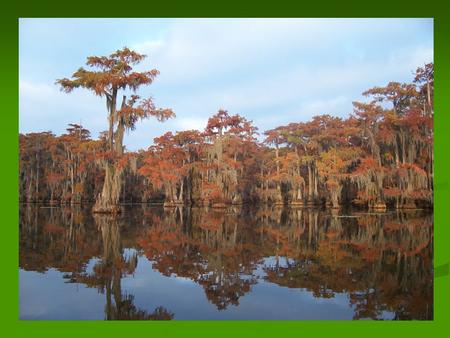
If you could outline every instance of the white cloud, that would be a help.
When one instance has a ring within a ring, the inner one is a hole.
[[[408,71],[412,73],[419,67],[423,66],[426,63],[433,62],[434,58],[434,52],[432,46],[420,45],[413,49],[402,49],[392,52],[390,56],[388,64],[391,69],[399,68],[404,71]]]
[[[89,92],[81,90],[75,91],[71,94],[67,94],[60,91],[57,86],[46,83],[37,83],[20,79],[19,82],[19,130],[24,133],[35,131],[39,131],[50,130],[56,133],[63,133],[69,123],[81,123],[93,133],[92,137],[96,137],[100,131],[106,129],[106,113],[102,99],[94,96]]]
[[[238,70],[243,67],[252,65],[255,61],[260,60],[267,54],[273,54],[274,50],[280,50],[294,43],[310,42],[319,36],[311,37],[310,32],[313,26],[317,34],[326,32],[320,28],[320,22],[309,20],[285,19],[182,19],[175,22],[167,34],[163,43],[158,40],[144,42],[135,46],[137,50],[150,55],[149,64],[154,65],[161,71],[160,82],[177,85],[196,82],[209,77]]]
[[[165,84],[191,84],[205,79],[254,66],[258,62],[269,66],[264,71],[271,74],[270,63],[277,64],[294,52],[298,58],[308,60],[313,56],[332,58],[339,48],[345,49],[349,58],[363,61],[367,56],[359,42],[364,39],[372,39],[374,44],[382,44],[384,38],[388,40],[393,30],[400,36],[408,37],[408,21],[383,19],[300,19],[294,18],[277,19],[180,19],[174,22],[163,40],[149,40],[135,46],[139,51],[151,55],[147,65],[155,66],[162,71],[159,81]]]
[[[19,82],[19,93],[21,98],[27,98],[35,100],[45,100],[46,97],[54,94],[54,89],[48,85],[46,84],[38,83],[40,84],[34,84],[23,80]]]
[[[249,78],[226,84],[216,83],[206,87],[195,88],[177,93],[173,98],[173,103],[186,114],[196,113],[204,116],[212,114],[220,108],[225,108],[235,113],[247,114],[262,109],[276,109],[289,104],[295,104],[300,108],[309,108],[304,112],[309,114],[313,107],[317,108],[314,114],[318,114],[328,111],[332,113],[335,105],[328,106],[313,104],[315,102],[334,102],[324,101],[324,97],[335,96],[343,97],[342,93],[346,93],[349,104],[368,88],[377,85],[382,85],[388,81],[397,79],[405,74],[411,74],[417,66],[423,64],[424,60],[430,60],[430,56],[420,49],[408,55],[392,56],[388,61],[380,60],[355,64],[351,67],[324,66],[319,68],[309,68],[302,66],[293,67],[283,72],[271,74],[266,76]],[[395,57],[399,62],[391,62]],[[348,95],[350,92],[353,96]]]
[[[130,49],[135,50],[141,53],[145,54],[149,57],[153,57],[153,54],[157,53],[161,50],[164,45],[164,41],[162,40],[149,40],[141,43],[138,43],[130,46]],[[145,53],[150,53],[150,55],[149,55]]]
[[[176,129],[176,131],[187,130],[197,130],[202,131],[205,129],[207,122],[208,118],[194,117],[181,117],[174,120],[173,119],[173,123]]]

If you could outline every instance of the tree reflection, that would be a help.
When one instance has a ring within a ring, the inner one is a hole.
[[[317,297],[327,298],[334,297],[334,293],[345,293],[349,295],[350,304],[354,309],[354,318],[381,318],[384,310],[394,312],[397,319],[432,319],[432,293],[433,275],[431,258],[432,254],[432,219],[427,216],[407,220],[406,214],[398,213],[388,218],[383,215],[367,215],[355,218],[343,218],[335,215],[323,220],[318,229],[308,216],[309,233],[317,232],[314,236],[317,240],[315,249],[310,249],[311,241],[303,238],[297,239],[303,242],[296,254],[293,250],[287,255],[292,258],[283,266],[273,266],[265,268],[268,281],[292,288],[300,288],[310,290]],[[290,248],[299,247],[296,241],[285,235],[290,231],[286,229],[283,236],[277,235],[282,242],[282,246]]]
[[[160,305],[151,313],[135,307],[133,295],[122,292],[121,282],[122,278],[133,273],[137,266],[137,253],[125,254],[122,245],[122,238],[118,219],[111,215],[97,214],[93,219],[97,232],[95,237],[97,241],[91,242],[79,231],[74,231],[71,221],[68,226],[55,226],[59,223],[47,223],[42,230],[43,240],[32,239],[33,243],[48,243],[49,247],[39,251],[45,255],[37,261],[45,260],[53,252],[52,247],[63,248],[64,257],[50,257],[50,261],[45,261],[38,267],[40,271],[45,271],[51,266],[67,272],[64,276],[70,283],[82,283],[89,287],[95,288],[106,297],[105,320],[172,320],[175,315]],[[78,243],[90,244],[98,250],[91,256],[85,256],[84,248],[77,248]],[[100,257],[94,266],[91,272],[86,272],[87,261],[94,257]],[[21,257],[20,267],[24,268],[35,264],[35,258],[31,265],[26,262],[28,258],[35,255],[26,255]],[[26,253],[27,244],[31,244],[28,236],[20,236],[24,241],[20,251]],[[30,234],[30,229],[24,224],[32,224],[24,222],[20,230]],[[52,265],[52,261],[62,258],[61,262]],[[60,224],[66,224],[63,219],[59,219]],[[54,211],[50,211],[50,218],[54,216]],[[70,259],[66,260],[68,251]],[[78,263],[73,265],[72,259]],[[96,232],[92,227],[91,231]],[[27,210],[28,215],[31,210]]]
[[[134,306],[134,295],[122,292],[121,280],[135,272],[139,254],[145,255],[152,264],[153,269],[170,278],[183,277],[192,280],[203,288],[206,298],[220,310],[225,310],[232,306],[239,306],[241,298],[250,293],[256,283],[272,283],[279,286],[309,291],[314,297],[332,299],[338,294],[346,294],[355,319],[383,319],[388,312],[396,319],[433,319],[432,215],[418,212],[379,214],[330,212],[313,209],[299,209],[267,208],[253,209],[153,208],[144,205],[118,218],[105,215],[95,215],[72,209],[40,209],[26,208],[21,210],[20,245],[20,266],[24,269],[44,272],[51,267],[66,273],[67,281],[85,284],[96,289],[106,296],[105,319],[172,319],[174,315],[163,307],[158,307],[151,313]],[[88,271],[87,262],[96,257],[92,271]]]
[[[207,212],[201,209],[173,209],[166,212],[163,217],[153,216],[151,220],[152,226],[145,230],[139,237],[138,244],[142,247],[147,258],[153,262],[153,267],[166,276],[176,275],[189,278],[196,282],[204,288],[207,298],[221,310],[226,309],[230,304],[238,306],[240,297],[250,291],[250,286],[256,283],[256,279],[251,275],[257,259],[253,259],[252,253],[245,241],[241,236],[245,234],[236,221],[234,216],[215,211]],[[189,224],[188,228],[182,224]]]

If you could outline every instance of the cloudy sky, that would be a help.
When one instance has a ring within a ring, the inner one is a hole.
[[[308,120],[315,115],[326,113],[337,116],[347,116],[352,110],[352,101],[363,99],[360,94],[371,87],[383,85],[390,81],[411,81],[415,68],[433,60],[433,19],[19,19],[19,128],[22,133],[50,130],[57,134],[63,133],[68,123],[82,123],[96,138],[99,132],[107,128],[105,101],[80,88],[69,95],[61,92],[54,83],[56,79],[70,76],[78,67],[83,66],[88,55],[107,55],[120,48],[127,46],[149,56],[137,69],[142,70],[157,68],[161,73],[153,84],[140,90],[140,96],[152,96],[157,106],[173,108],[178,117],[162,124],[154,120],[141,121],[136,130],[126,136],[125,143],[128,149],[146,148],[154,138],[170,130],[203,129],[209,116],[223,108],[234,114],[238,113],[253,121],[261,132],[288,123]]]

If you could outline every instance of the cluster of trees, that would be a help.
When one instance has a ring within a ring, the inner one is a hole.
[[[22,201],[78,202],[95,200],[94,212],[119,212],[119,202],[147,202],[151,200],[162,200],[166,206],[191,205],[220,207],[248,202],[281,205],[326,205],[335,208],[352,204],[375,209],[431,207],[433,203],[433,113],[434,72],[433,63],[418,68],[412,83],[391,82],[384,87],[376,87],[362,93],[368,98],[367,102],[354,102],[354,112],[346,119],[324,115],[317,116],[307,122],[297,122],[265,131],[263,142],[257,140],[257,128],[243,116],[230,114],[223,109],[211,117],[203,131],[193,130],[170,132],[154,139],[154,144],[145,151],[134,153],[126,152],[122,143],[124,130],[133,129],[137,120],[152,116],[162,121],[175,116],[171,109],[157,109],[149,98],[142,100],[134,93],[128,101],[123,95],[121,109],[116,108],[118,91],[127,89],[133,91],[152,82],[159,71],[154,70],[141,73],[132,72],[132,67],[145,57],[125,48],[107,57],[89,57],[87,64],[101,71],[90,71],[80,68],[71,79],[57,80],[62,89],[69,92],[78,87],[86,88],[107,99],[109,130],[101,134],[100,140],[90,140],[88,131],[79,125],[70,125],[65,135],[57,137],[49,132],[20,135],[20,197]]]
[[[98,193],[95,189],[98,189],[98,179],[102,179],[99,169],[95,162],[96,157],[102,150],[102,140],[91,140],[89,131],[76,124],[71,124],[67,129],[67,133],[57,137],[50,132],[34,133],[19,135],[20,155],[19,169],[20,177],[20,199],[28,202],[39,201],[47,201],[51,203],[59,202],[73,204],[82,202]]]
[[[139,255],[145,255],[152,263],[152,267],[167,277],[176,276],[188,278],[203,288],[206,298],[220,310],[239,305],[241,299],[251,292],[252,286],[264,279],[279,286],[308,290],[315,298],[331,298],[340,293],[347,293],[349,304],[354,310],[354,318],[381,318],[385,311],[393,313],[396,319],[433,319],[433,313],[433,229],[432,215],[420,212],[400,212],[385,214],[355,214],[351,217],[340,217],[336,210],[320,211],[316,209],[263,207],[250,209],[235,206],[233,212],[218,209],[182,208],[154,208],[144,205],[121,217],[106,215],[93,215],[81,208],[38,208],[29,205],[20,209],[20,268],[27,270],[44,272],[52,267],[64,273],[68,282],[82,283],[105,294],[106,300],[105,314],[107,319],[171,319],[174,314],[160,306],[150,313],[133,306],[133,296],[122,291],[121,279],[135,271]],[[87,269],[92,258],[96,258],[95,267]]]

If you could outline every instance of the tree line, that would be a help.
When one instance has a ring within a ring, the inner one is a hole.
[[[106,99],[109,129],[101,134],[98,139],[92,139],[89,131],[79,124],[70,124],[65,134],[57,136],[50,132],[20,134],[20,200],[24,202],[44,202],[69,204],[95,202],[94,211],[113,213],[120,211],[119,203],[138,202],[162,202],[166,206],[187,205],[221,207],[234,204],[251,203],[299,206],[325,205],[334,208],[351,205],[372,209],[433,207],[433,117],[434,67],[432,63],[417,69],[410,83],[389,82],[386,86],[372,88],[363,93],[367,102],[353,102],[353,111],[348,118],[319,115],[306,122],[295,122],[263,132],[262,141],[258,140],[258,128],[243,116],[229,113],[222,109],[209,118],[204,130],[189,130],[167,133],[154,139],[154,143],[148,149],[135,152],[126,151],[122,141],[125,130],[132,130],[140,119],[154,117],[160,121],[175,117],[173,110],[156,108],[151,99],[142,99],[133,93],[128,100],[123,94],[121,106],[117,107],[118,94],[121,89],[135,91],[141,86],[150,84],[158,74],[157,70],[139,73],[132,71],[132,66],[142,61],[145,56],[125,48],[105,57],[88,57],[87,65],[97,70],[80,69],[70,78],[56,81],[63,91],[69,92],[78,87],[85,88]]]

